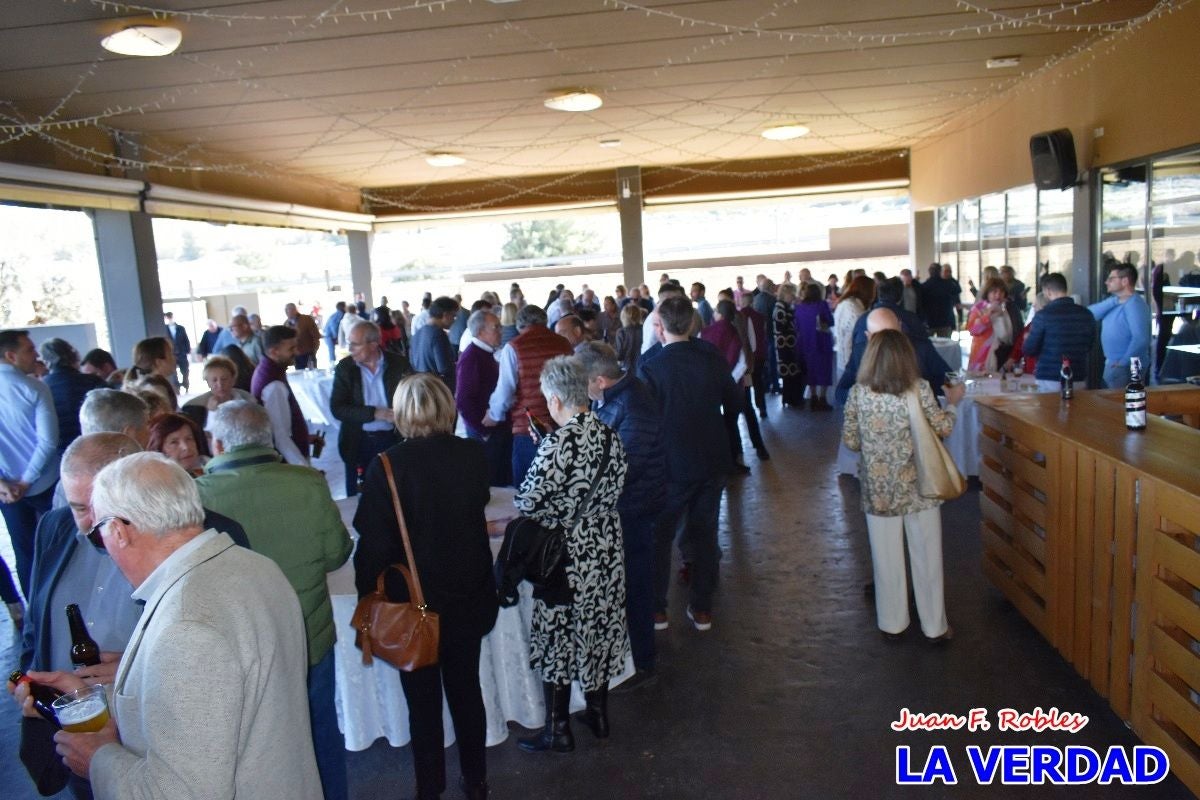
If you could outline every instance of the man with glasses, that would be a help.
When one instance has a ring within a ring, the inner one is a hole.
[[[1144,371],[1150,366],[1150,310],[1146,300],[1135,292],[1138,277],[1136,268],[1127,263],[1112,265],[1105,285],[1110,297],[1087,307],[1094,317],[1102,323],[1100,340],[1105,362],[1103,378],[1107,387],[1114,389],[1124,388],[1130,381],[1130,358],[1140,358]]]
[[[25,670],[70,672],[74,669],[70,659],[71,637],[63,609],[69,604],[78,604],[90,634],[101,648],[101,664],[73,670],[75,674],[91,683],[111,684],[119,659],[142,612],[142,606],[131,598],[132,586],[105,551],[99,529],[104,520],[95,520],[91,505],[93,479],[100,470],[124,456],[142,451],[140,443],[121,433],[103,432],[82,435],[68,446],[61,462],[61,482],[67,505],[44,514],[37,530],[28,609],[23,632],[20,665]],[[39,739],[51,754],[53,728],[39,724],[30,704],[26,704],[27,688],[8,685],[18,703],[26,707],[22,731],[23,751]],[[242,527],[222,516],[207,511],[206,525],[229,533],[238,544],[248,546]],[[76,778],[69,783],[75,797],[92,797],[87,781]],[[57,774],[60,789],[69,772],[55,758],[45,766]]]
[[[106,466],[93,479],[92,506],[106,550],[145,606],[115,673],[111,717],[99,731],[88,733],[57,732],[53,737],[63,761],[77,775],[91,780],[96,798],[171,797],[287,797],[297,800],[318,800],[322,795],[307,718],[305,627],[297,596],[274,561],[235,545],[224,533],[206,526],[196,482],[178,465],[160,453],[136,453]],[[35,672],[29,677],[64,692],[81,688],[86,682],[72,674]]]
[[[413,371],[404,355],[382,350],[380,328],[372,322],[360,321],[351,328],[347,338],[350,355],[340,360],[335,370],[330,404],[333,416],[341,422],[338,438],[338,451],[345,464],[345,485],[348,498],[357,495],[357,477],[376,456],[398,442],[390,403],[400,379]]]

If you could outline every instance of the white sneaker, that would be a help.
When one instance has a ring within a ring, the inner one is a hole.
[[[693,623],[696,630],[703,632],[712,629],[712,616],[710,612],[695,611],[688,605],[686,612],[688,617]]]
[[[654,628],[657,632],[669,629],[669,619],[665,613],[657,612],[654,615]]]

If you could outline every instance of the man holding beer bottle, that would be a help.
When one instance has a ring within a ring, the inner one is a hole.
[[[234,545],[229,537],[203,525],[204,513],[195,481],[181,468],[159,453],[138,453],[106,466],[94,479],[92,506],[98,521],[92,529],[134,589],[133,597],[145,603],[143,614],[116,671],[110,720],[97,733],[60,732],[54,736],[65,764],[77,775],[90,778],[96,798],[252,797],[265,799],[316,800],[322,796],[307,718],[307,658],[304,623],[297,596],[272,560]],[[28,678],[69,694],[88,683],[71,674],[34,672]]]

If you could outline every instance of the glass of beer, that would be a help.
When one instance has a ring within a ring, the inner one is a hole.
[[[53,702],[52,707],[63,730],[74,733],[96,732],[102,729],[110,717],[104,687],[100,685],[93,685],[64,694]]]

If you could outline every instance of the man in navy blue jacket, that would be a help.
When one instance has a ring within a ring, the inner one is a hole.
[[[1096,332],[1096,320],[1087,308],[1076,304],[1069,294],[1066,277],[1059,273],[1048,273],[1041,280],[1041,291],[1048,302],[1033,318],[1023,344],[1023,354],[1038,358],[1034,374],[1041,389],[1051,391],[1059,389],[1059,375],[1064,357],[1070,360],[1074,381],[1086,386],[1087,376],[1088,356],[1094,345]]]
[[[642,381],[630,373],[622,374],[615,351],[609,345],[599,342],[588,342],[580,345],[575,356],[583,365],[588,375],[588,389],[595,415],[616,431],[625,449],[628,467],[625,486],[617,506],[621,521],[625,556],[627,618],[636,676],[644,681],[654,673],[656,655],[654,637],[654,523],[665,499],[665,488],[661,479],[666,466],[661,439],[661,419],[653,396]]]
[[[672,542],[680,520],[685,522],[681,543],[691,558],[690,602],[686,612],[698,631],[710,630],[712,623],[712,596],[716,589],[720,552],[717,537],[720,498],[733,462],[724,426],[722,406],[740,407],[742,397],[723,357],[709,342],[689,339],[694,312],[691,301],[677,295],[661,301],[657,308],[663,336],[663,351],[654,358],[639,362],[639,376],[655,395],[662,422],[661,428],[666,456],[667,498],[655,526],[655,629],[668,628],[667,595],[671,569]]]

